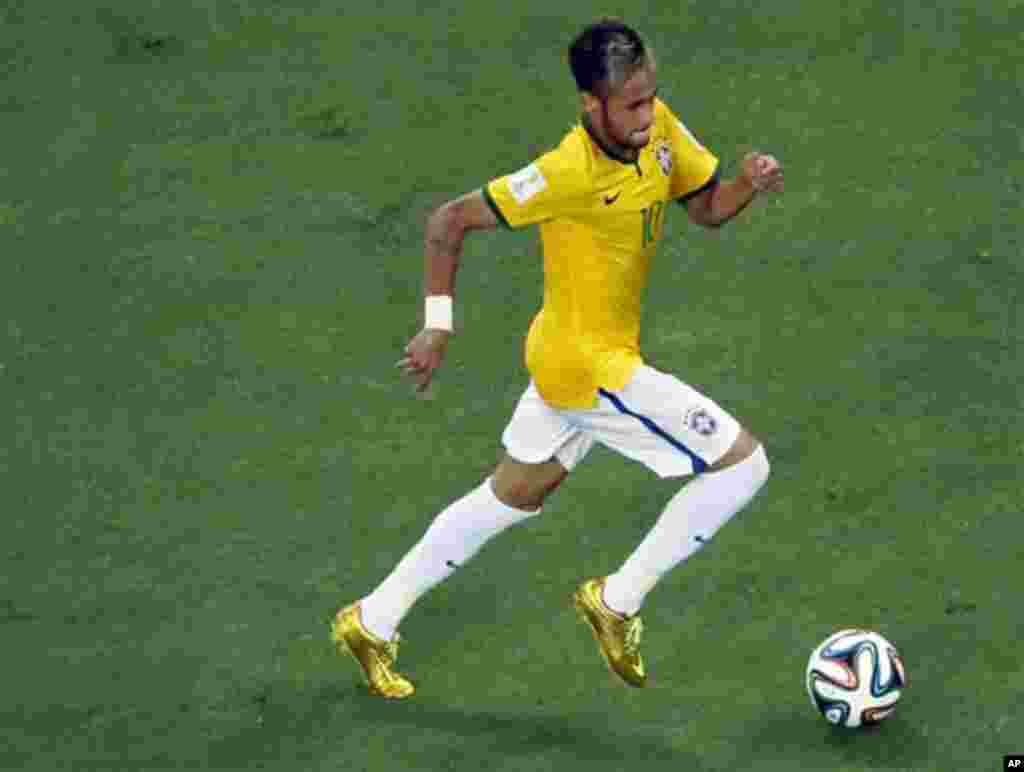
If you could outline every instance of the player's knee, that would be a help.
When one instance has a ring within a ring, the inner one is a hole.
[[[505,506],[526,510],[534,510],[540,507],[544,498],[544,492],[531,485],[529,481],[522,478],[514,478],[502,477],[495,475],[493,486],[495,495]]]
[[[561,483],[567,474],[564,470],[551,471],[545,469],[543,474],[531,474],[520,468],[512,468],[500,463],[493,476],[493,489],[496,497],[507,506],[530,511],[540,508],[546,499]]]
[[[709,471],[718,471],[740,463],[751,457],[761,446],[760,440],[744,428],[741,428],[738,436],[727,452],[709,468]],[[763,453],[765,465],[767,466],[767,456]]]

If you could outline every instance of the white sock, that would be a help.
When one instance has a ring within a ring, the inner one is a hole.
[[[386,640],[391,640],[400,622],[419,598],[471,559],[485,543],[502,531],[518,522],[539,514],[540,510],[526,511],[507,506],[496,497],[489,477],[483,484],[449,506],[436,517],[419,542],[405,555],[387,578],[360,603],[363,624],[371,633]]]
[[[635,614],[641,607],[646,596],[662,577],[709,541],[724,524],[749,503],[768,478],[770,467],[763,447],[759,446],[753,454],[739,463],[719,471],[702,474],[685,485],[670,501],[654,526],[618,571],[607,578],[604,593],[604,601],[612,610],[629,615]]]

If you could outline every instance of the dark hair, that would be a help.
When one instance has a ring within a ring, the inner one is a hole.
[[[606,16],[589,25],[573,40],[568,50],[570,67],[579,90],[605,97],[647,61],[647,51],[638,33],[619,19]]]

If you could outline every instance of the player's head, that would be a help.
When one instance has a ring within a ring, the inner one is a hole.
[[[594,126],[616,145],[622,148],[636,150],[646,145],[650,138],[650,128],[654,120],[653,101],[656,89],[655,64],[653,53],[636,31],[618,19],[604,18],[584,28],[569,47],[569,61],[585,110]]]

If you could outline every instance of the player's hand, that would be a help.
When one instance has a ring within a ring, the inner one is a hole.
[[[784,187],[784,182],[782,166],[777,159],[770,155],[755,151],[746,155],[742,164],[742,176],[746,178],[756,192],[781,192]]]
[[[405,348],[406,355],[396,363],[396,367],[400,369],[416,383],[418,392],[422,392],[428,387],[433,376],[433,372],[441,365],[451,333],[445,330],[437,329],[424,329],[415,336]]]

